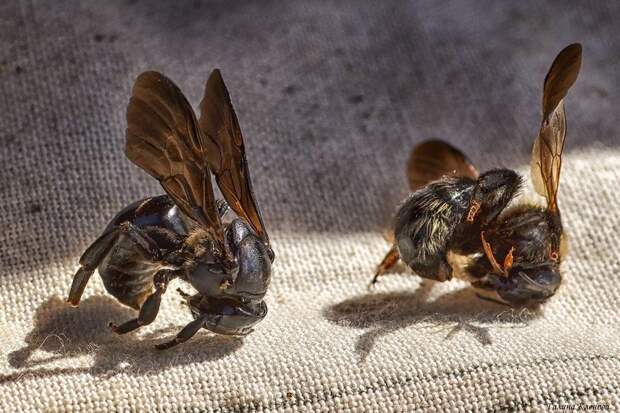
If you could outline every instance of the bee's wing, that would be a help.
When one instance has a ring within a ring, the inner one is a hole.
[[[561,164],[566,132],[566,122],[563,99],[577,78],[581,64],[581,53],[582,49],[580,44],[571,44],[562,50],[554,60],[544,81],[543,102],[543,118],[539,133],[533,145],[531,167],[531,175],[534,187],[539,194],[545,196],[549,209],[557,213],[557,195],[560,179]]]
[[[220,71],[216,69],[212,73],[207,82],[203,99],[200,105],[201,113],[199,123],[206,137],[207,159],[210,167],[216,178],[217,183],[225,199],[236,214],[245,219],[262,239],[268,242],[268,237],[259,208],[254,195],[245,154],[244,143],[239,124],[226,87],[222,78]]]
[[[413,191],[445,176],[466,177],[476,180],[478,177],[478,172],[474,166],[464,154],[459,150],[445,141],[434,139],[425,141],[415,146],[411,153],[407,167],[407,172],[410,188]]]
[[[223,241],[223,231],[215,203],[209,167],[205,158],[204,138],[196,120],[194,112],[179,88],[170,79],[157,72],[149,71],[141,74],[136,80],[127,110],[126,155],[130,160],[160,181],[163,188],[185,214],[197,221],[204,229],[216,236],[216,240]]]

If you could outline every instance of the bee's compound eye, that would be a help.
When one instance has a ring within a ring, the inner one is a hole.
[[[561,275],[553,267],[545,266],[524,270],[518,268],[511,271],[511,282],[507,285],[505,289],[497,290],[502,298],[510,302],[517,304],[531,303],[545,300],[554,294],[561,282]]]
[[[267,310],[267,305],[263,302],[244,303],[234,302],[230,300],[213,301],[214,307],[211,309],[216,310],[207,318],[207,328],[212,331],[223,334],[245,335],[251,331],[252,327],[265,317]]]

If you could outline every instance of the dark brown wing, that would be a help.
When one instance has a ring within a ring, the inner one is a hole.
[[[541,127],[533,146],[531,168],[531,175],[534,187],[539,194],[545,196],[549,210],[553,212],[558,212],[557,196],[560,180],[561,164],[566,132],[566,121],[563,100],[570,88],[577,78],[581,64],[581,54],[582,48],[580,44],[571,44],[561,51],[553,62],[545,79],[543,95],[543,117]]]
[[[466,177],[476,180],[478,177],[478,171],[464,154],[453,146],[441,140],[433,139],[421,143],[414,147],[410,156],[407,167],[407,173],[411,190],[414,191],[428,184],[445,176],[451,176]]]
[[[126,155],[130,160],[160,181],[163,188],[183,212],[195,220],[206,230],[216,235],[218,240],[223,240],[223,234],[220,220],[215,203],[209,167],[205,158],[203,144],[204,138],[196,120],[194,112],[179,88],[170,80],[158,72],[149,71],[141,74],[135,82],[127,110]]]
[[[261,238],[268,242],[268,237],[258,205],[254,196],[248,167],[245,155],[244,143],[238,121],[231,102],[230,97],[219,70],[215,69],[212,73],[207,82],[203,99],[200,105],[201,111],[200,126],[206,136],[205,146],[209,165],[216,178],[217,183],[224,197],[235,213],[247,221]]]

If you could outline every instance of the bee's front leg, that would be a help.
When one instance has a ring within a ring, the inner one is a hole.
[[[161,297],[165,291],[169,282],[180,275],[178,270],[173,270],[166,269],[158,271],[154,278],[155,291],[147,298],[140,308],[139,314],[137,318],[128,321],[118,326],[110,321],[109,326],[116,334],[125,334],[134,330],[142,326],[147,325],[153,322],[157,316],[161,301]]]
[[[471,282],[472,286],[479,289],[496,291],[501,290],[506,290],[510,288],[510,283],[506,277],[490,272],[483,277],[477,280]]]
[[[188,340],[194,336],[205,324],[208,316],[204,315],[197,318],[188,324],[176,335],[174,339],[157,345],[155,347],[160,350],[165,350],[184,342]]]
[[[267,313],[267,306],[263,301],[257,302],[249,302],[243,304],[234,300],[226,299],[221,300],[215,299],[204,299],[200,302],[201,306],[196,310],[201,313],[191,322],[184,327],[172,340],[156,345],[156,348],[162,350],[170,348],[186,341],[192,337],[203,327],[213,332],[220,334],[238,336],[244,336],[248,334],[252,331],[252,327],[263,319]]]

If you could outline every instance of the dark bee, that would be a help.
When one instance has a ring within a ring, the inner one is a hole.
[[[419,276],[440,281],[449,280],[453,274],[467,279],[476,287],[495,294],[491,299],[515,305],[527,305],[543,301],[554,294],[561,282],[559,267],[565,250],[562,224],[557,199],[562,153],[566,131],[566,124],[563,99],[576,79],[581,65],[581,45],[573,44],[559,52],[545,79],[543,98],[543,121],[533,149],[531,175],[536,191],[547,199],[547,206],[520,205],[504,210],[517,194],[522,180],[516,172],[506,169],[493,170],[479,175],[474,167],[460,151],[445,142],[435,140],[422,143],[413,149],[408,168],[408,175],[413,194],[402,204],[396,215],[394,230],[394,244],[378,268],[373,281],[402,258]]]
[[[516,205],[505,212],[499,220],[480,234],[485,257],[479,254],[465,269],[474,286],[493,293],[490,298],[514,305],[528,305],[542,302],[554,295],[562,280],[560,265],[567,251],[567,242],[565,237],[557,198],[567,126],[563,99],[576,80],[581,66],[582,45],[572,44],[561,51],[554,61],[544,81],[541,126],[533,146],[530,175],[536,192],[545,198],[546,206],[527,204]],[[502,265],[497,261],[497,257],[505,257]]]
[[[479,232],[494,221],[498,215],[508,204],[520,188],[521,179],[516,172],[506,169],[491,170],[479,176],[474,168],[460,151],[444,142],[435,140],[422,143],[415,148],[410,159],[408,171],[410,186],[414,192],[403,203],[397,211],[394,228],[394,244],[378,268],[372,283],[376,282],[379,276],[401,259],[420,276],[440,281],[451,280],[453,273],[452,265],[448,261],[448,253],[455,250],[461,253],[469,253],[475,251],[476,243],[471,241],[469,234]],[[419,181],[429,179],[433,182],[419,188]]]
[[[263,300],[270,281],[271,267],[274,257],[260,212],[253,193],[240,127],[220,72],[216,70],[209,76],[201,106],[201,118],[197,120],[191,107],[182,93],[172,81],[158,72],[145,72],[137,78],[127,110],[126,154],[128,158],[158,180],[167,194],[146,199],[130,205],[117,214],[101,235],[84,253],[80,259],[81,266],[74,277],[68,299],[70,303],[77,306],[91,275],[97,268],[107,291],[122,303],[140,311],[137,317],[118,326],[110,323],[112,330],[119,334],[124,334],[151,323],[157,316],[162,296],[171,280],[178,278],[188,283],[198,291],[195,295],[188,295],[179,290],[194,318],[175,338],[156,347],[164,350],[189,339],[202,327],[221,334],[245,335],[267,314],[267,308]],[[227,225],[221,220],[229,205],[238,217]],[[215,200],[211,179],[212,173],[225,200]]]

